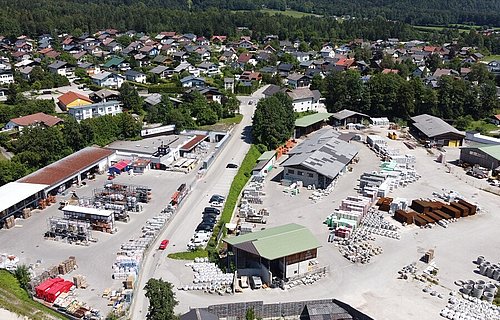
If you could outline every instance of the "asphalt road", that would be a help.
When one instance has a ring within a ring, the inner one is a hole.
[[[148,300],[145,296],[144,287],[149,278],[162,278],[169,281],[169,273],[164,271],[168,268],[169,261],[166,257],[168,253],[187,250],[186,246],[192,236],[197,225],[201,219],[201,213],[208,204],[209,197],[213,194],[227,195],[234,177],[238,169],[227,169],[226,165],[230,162],[240,165],[250,146],[250,131],[252,119],[256,104],[263,97],[262,93],[267,87],[263,87],[251,96],[239,96],[238,98],[241,102],[240,111],[243,115],[242,122],[234,127],[229,141],[205,176],[199,180],[182,206],[151,248],[157,248],[162,239],[170,239],[170,246],[164,251],[151,250],[145,257],[142,270],[137,283],[138,289],[129,313],[131,319],[144,319],[147,313],[148,305]]]

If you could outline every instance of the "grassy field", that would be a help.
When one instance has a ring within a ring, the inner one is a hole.
[[[491,131],[495,131],[499,129],[497,126],[484,120],[476,120],[478,121],[473,121],[468,125],[467,130],[479,131],[483,134],[490,135],[489,132]]]
[[[59,319],[67,319],[62,316],[30,298],[26,292],[20,287],[16,278],[9,272],[5,270],[0,270],[0,307],[7,310],[20,315],[25,316],[32,320]]]
[[[236,114],[234,117],[222,119],[216,123],[212,125],[208,125],[199,127],[199,129],[205,130],[216,131],[223,131],[228,130],[230,126],[240,123],[243,117],[244,116],[240,114]]]
[[[168,254],[168,258],[179,260],[193,260],[196,258],[204,257],[208,257],[208,252],[205,250],[200,249],[198,250],[192,251],[180,252]]]
[[[440,31],[444,29],[455,29],[459,31],[461,33],[468,32],[472,29],[481,29],[481,26],[474,26],[462,24],[451,24],[453,25],[442,26],[444,25],[429,26],[415,25],[417,26],[413,26],[418,30],[429,32],[434,31]],[[500,27],[495,27],[492,29],[499,30],[500,30]]]
[[[500,61],[500,55],[490,55],[485,57],[480,61],[488,62],[493,61],[495,60]]]

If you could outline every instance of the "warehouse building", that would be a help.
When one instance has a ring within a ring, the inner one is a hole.
[[[4,226],[5,221],[12,216],[20,216],[25,208],[32,209],[37,207],[40,200],[44,198],[44,190],[49,186],[44,184],[36,184],[28,183],[12,182],[0,187],[0,229]]]
[[[270,284],[273,277],[284,279],[298,277],[314,270],[317,266],[317,250],[321,245],[313,235],[306,227],[292,223],[247,234],[235,237],[227,238],[223,240],[227,245],[230,258],[227,263],[234,263],[237,269],[238,275],[255,276],[261,276],[263,283]]]
[[[288,152],[289,158],[282,163],[283,171],[283,178],[294,182],[301,181],[304,186],[313,185],[318,188],[325,188],[333,182],[341,173],[345,172],[346,168],[358,154],[358,147],[341,139],[341,133],[330,128],[324,128],[311,137],[304,141]]]
[[[478,165],[485,168],[493,170],[500,171],[500,145],[480,145],[482,146],[470,147],[462,147],[460,151],[460,161],[473,165]]]
[[[367,115],[362,113],[360,113],[346,109],[342,110],[332,114],[333,121],[335,126],[345,126],[352,123],[353,124],[362,124],[364,120],[368,120],[371,118]]]
[[[48,186],[44,190],[44,196],[50,194],[54,195],[62,192],[74,184],[79,184],[92,173],[106,172],[115,156],[115,151],[97,147],[87,147],[30,174],[18,180],[18,182],[23,183],[44,185]]]
[[[412,133],[416,138],[430,142],[439,145],[453,147],[458,147],[462,145],[465,135],[443,120],[439,118],[427,114],[423,114],[410,118],[413,122],[410,128]]]
[[[331,113],[313,113],[315,114],[308,115],[295,120],[295,130],[294,135],[296,139],[300,137],[311,133],[320,129],[327,123],[329,119],[332,115]]]

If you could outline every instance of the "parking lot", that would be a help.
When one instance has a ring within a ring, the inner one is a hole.
[[[71,191],[65,196],[57,196],[57,203],[39,212],[34,212],[32,217],[26,220],[18,220],[18,227],[8,230],[0,229],[0,241],[2,245],[2,252],[18,255],[21,263],[34,264],[40,259],[41,263],[37,269],[38,272],[57,264],[71,256],[75,256],[79,268],[66,276],[69,280],[76,274],[81,274],[87,277],[89,288],[76,290],[78,296],[92,307],[99,309],[105,314],[110,310],[107,306],[107,300],[101,297],[103,290],[107,288],[116,289],[123,287],[121,281],[111,279],[112,272],[111,267],[120,248],[121,244],[140,235],[140,228],[146,220],[156,215],[168,204],[171,196],[182,183],[190,184],[196,177],[196,170],[188,174],[162,171],[150,170],[144,174],[132,176],[124,173],[116,177],[112,182],[147,186],[152,189],[152,198],[150,202],[143,205],[143,213],[130,213],[131,222],[116,222],[117,233],[111,234],[93,231],[93,235],[99,241],[88,246],[75,245],[49,240],[44,240],[44,234],[48,227],[47,218],[54,216],[63,217],[62,211],[58,210],[59,202],[71,197]],[[87,181],[86,186],[69,189],[75,191],[79,197],[90,197],[95,188],[102,188],[104,184],[108,182],[105,175],[97,176],[95,181]]]
[[[377,237],[375,243],[383,248],[383,254],[375,257],[369,265],[352,264],[341,256],[337,248],[327,241],[329,230],[323,223],[327,215],[333,211],[346,196],[356,194],[357,180],[362,172],[378,170],[380,159],[365,145],[360,144],[359,163],[352,165],[352,172],[347,172],[342,176],[331,194],[315,203],[308,198],[313,192],[303,187],[296,197],[285,194],[279,182],[271,181],[280,170],[279,166],[266,178],[264,203],[261,205],[270,211],[266,226],[257,224],[257,230],[291,222],[295,222],[307,226],[323,245],[318,252],[318,260],[321,265],[330,265],[329,276],[311,285],[296,287],[286,291],[278,289],[254,290],[246,289],[243,293],[223,297],[197,292],[177,291],[179,313],[191,308],[226,302],[261,300],[268,302],[288,301],[334,297],[359,308],[376,319],[437,319],[440,311],[445,305],[450,290],[457,291],[458,287],[453,284],[456,280],[485,278],[474,273],[475,265],[471,262],[481,254],[491,261],[500,261],[500,243],[495,239],[500,218],[497,210],[500,205],[498,196],[478,189],[479,185],[474,183],[464,183],[465,174],[461,168],[452,166],[452,172],[443,164],[436,162],[437,151],[433,156],[420,146],[411,151],[399,140],[389,140],[389,146],[400,149],[401,153],[415,155],[417,159],[416,170],[423,177],[415,183],[395,190],[389,197],[403,197],[409,200],[417,198],[434,198],[433,192],[443,192],[443,189],[456,191],[472,203],[478,203],[484,213],[461,219],[445,228],[436,225],[431,229],[423,229],[413,226],[402,227],[386,213],[385,219],[400,227],[401,240]],[[398,271],[404,266],[419,260],[428,249],[435,249],[435,263],[440,269],[438,274],[440,284],[434,288],[446,298],[441,299],[422,292],[423,282],[397,279]],[[192,271],[184,266],[184,262],[168,261],[168,271],[162,274],[177,287],[192,281]],[[458,149],[450,149],[447,153],[447,161],[452,162],[458,155]],[[388,134],[386,129],[376,129],[381,136]]]

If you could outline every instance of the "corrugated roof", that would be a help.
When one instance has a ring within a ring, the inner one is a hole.
[[[327,128],[321,130],[311,138],[306,140],[294,148],[288,153],[290,156],[282,165],[283,167],[290,166],[302,166],[310,170],[318,173],[329,178],[334,179],[356,155],[359,149],[354,145],[339,139],[340,133]]]
[[[318,248],[321,246],[317,239],[313,235],[306,227],[292,223],[247,234],[235,237],[224,239],[224,241],[231,245],[242,247],[241,244],[248,242],[251,242],[260,256],[269,260],[274,260],[278,258],[285,257],[297,253]]]
[[[267,151],[265,152],[257,159],[258,161],[269,160],[273,158],[275,156],[276,152],[275,150],[270,150],[272,151]]]
[[[113,57],[113,58],[107,61],[103,66],[103,67],[108,68],[115,66],[117,66],[121,63],[125,61],[123,58],[115,57]]]
[[[462,132],[459,131],[455,128],[441,119],[427,114],[424,114],[412,117],[411,119],[414,123],[413,124],[417,129],[430,138],[444,134],[448,133],[452,133],[464,136]]]
[[[179,149],[182,151],[189,151],[199,144],[199,143],[207,138],[207,135],[197,135],[192,139],[190,140]]]
[[[478,149],[489,155],[494,158],[498,160],[500,160],[500,145],[489,145],[485,146],[479,146]]]
[[[115,153],[115,151],[96,147],[87,147],[60,160],[34,172],[18,180],[18,182],[37,184],[43,184],[51,186],[54,186],[84,169],[89,167],[103,159]]]
[[[339,120],[341,120],[345,119],[354,115],[360,115],[369,118],[369,116],[365,114],[360,113],[346,109],[344,109],[333,114],[333,117]]]
[[[317,113],[309,115],[308,115],[295,120],[295,127],[307,127],[319,122],[326,120],[331,116],[332,116],[332,113]]]
[[[49,185],[41,184],[24,183],[16,182],[11,182],[7,184],[0,187],[0,212],[1,212],[41,191],[45,189]]]

